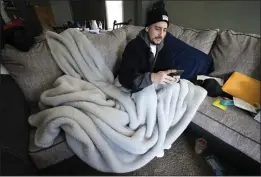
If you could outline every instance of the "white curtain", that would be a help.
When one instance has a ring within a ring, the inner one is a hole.
[[[113,1],[111,0],[107,0],[105,1],[106,3],[106,14],[107,22],[107,26],[109,30],[112,29],[113,29],[113,24],[114,20],[116,20],[118,24],[118,22],[123,22],[123,2],[120,0]]]

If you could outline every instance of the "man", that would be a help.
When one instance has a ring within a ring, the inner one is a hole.
[[[180,76],[170,76],[168,75],[177,71],[174,69],[180,69],[185,70],[181,77],[182,78],[190,80],[195,79],[197,74],[205,74],[209,73],[208,69],[213,59],[200,51],[192,47],[171,35],[167,30],[169,23],[168,14],[163,8],[151,10],[148,14],[145,28],[138,34],[136,38],[129,42],[126,47],[122,57],[122,61],[119,74],[119,80],[122,86],[132,91],[132,93],[137,92],[150,85],[153,83],[158,84],[171,84],[179,81]]]

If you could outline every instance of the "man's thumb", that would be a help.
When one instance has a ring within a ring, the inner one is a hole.
[[[177,71],[175,70],[167,70],[166,74],[167,72],[167,74],[174,73]]]

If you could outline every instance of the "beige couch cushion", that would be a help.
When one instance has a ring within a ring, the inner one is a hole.
[[[135,39],[139,32],[143,29],[145,28],[142,26],[137,26],[129,25],[124,27],[127,31],[127,41],[129,42],[131,40]]]
[[[218,29],[214,30],[199,30],[187,28],[182,27],[177,25],[171,24],[170,23],[168,30],[172,35],[183,41],[191,46],[196,48],[207,54],[209,53],[214,42],[217,36],[219,30]],[[137,35],[144,27],[140,26],[136,26],[130,25],[126,27],[126,28],[128,32],[127,36],[127,40],[129,41],[135,38]]]
[[[105,33],[97,34],[86,32],[84,32],[84,34],[92,43],[101,54],[109,68],[115,73],[117,72],[121,60],[122,54],[124,50],[127,43],[126,37],[127,33],[125,28],[120,28]]]
[[[218,108],[212,106],[213,101],[217,98],[206,97],[203,103],[201,104],[197,113],[192,121],[193,122],[204,129],[220,139],[225,142],[257,161],[260,162],[260,123],[254,119],[254,117],[242,110],[238,108],[230,105],[226,111],[221,110]]]
[[[13,46],[6,45],[3,54],[3,64],[6,68],[10,74],[15,80],[22,90],[24,94],[26,99],[32,103],[38,103],[41,93],[46,90],[52,88],[53,83],[58,77],[62,75],[62,72],[57,65],[50,54],[46,40],[41,40],[36,43],[28,52],[22,52],[12,47]]]
[[[260,35],[252,34],[246,34],[237,32],[230,30],[225,30],[220,33],[212,50],[211,49],[211,54],[214,60],[215,71],[210,75],[217,76],[231,72],[236,71],[247,75],[256,79],[261,80],[259,72],[260,72]]]
[[[198,112],[199,112],[210,117],[214,120],[229,127],[231,129],[242,134],[248,138],[260,144],[260,124],[258,121],[254,120],[254,116],[253,116],[249,114],[245,111],[234,106],[229,106],[227,110],[225,111],[222,110],[216,107],[212,106],[212,104],[216,98],[208,97],[206,97],[206,98],[203,102],[199,108]]]

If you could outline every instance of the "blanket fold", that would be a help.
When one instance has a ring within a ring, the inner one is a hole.
[[[181,135],[191,121],[200,105],[206,96],[206,91],[202,88],[193,84],[186,80],[182,80],[178,83],[170,85],[152,85],[132,95],[118,84],[118,80],[114,78],[112,71],[107,67],[104,60],[98,51],[82,33],[77,30],[69,29],[60,34],[51,32],[47,32],[47,41],[52,55],[57,64],[66,74],[58,78],[55,82],[53,88],[42,93],[39,104],[42,111],[29,117],[29,123],[37,128],[35,135],[35,145],[42,147],[48,147],[52,145],[56,137],[63,131],[68,145],[76,155],[89,165],[98,170],[105,172],[123,173],[133,171],[145,165],[157,156],[160,157],[164,155],[164,149],[169,149],[174,141]]]

